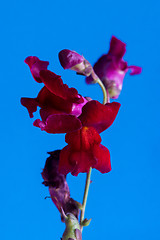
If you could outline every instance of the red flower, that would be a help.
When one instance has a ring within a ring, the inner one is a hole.
[[[21,98],[21,104],[27,108],[30,116],[32,119],[34,111],[37,111],[37,107],[40,107],[40,115],[43,120],[36,119],[33,124],[35,126],[41,128],[41,130],[44,130],[49,133],[64,133],[72,131],[77,129],[82,126],[80,121],[77,117],[82,113],[82,107],[86,104],[87,100],[80,96],[75,88],[70,88],[65,84],[63,82],[60,76],[48,70],[41,70],[41,67],[37,69],[39,82],[46,84],[41,90],[36,98]],[[32,70],[34,64],[37,64],[37,62],[33,64],[33,60],[32,63],[28,64]],[[43,61],[41,61],[37,58],[39,66],[43,65]],[[30,57],[26,58],[32,60],[37,57]],[[25,62],[29,62],[26,59]],[[32,71],[32,75],[35,77]]]
[[[61,150],[59,166],[59,172],[65,175],[70,172],[76,176],[81,172],[88,172],[90,167],[95,168],[102,173],[106,173],[111,170],[110,155],[109,150],[101,144],[101,136],[98,134],[105,130],[112,124],[115,119],[120,107],[120,104],[116,102],[110,103],[103,105],[97,101],[93,100],[88,102],[81,96],[80,96],[75,88],[70,88],[65,84],[63,82],[60,76],[46,69],[46,65],[38,59],[38,63],[33,61],[36,57],[29,57],[30,62],[28,64],[31,70],[32,74],[36,81],[43,83],[45,85],[41,90],[36,98],[21,98],[21,104],[27,108],[30,116],[32,119],[34,111],[37,111],[37,107],[40,107],[40,113],[42,120],[36,119],[33,124],[34,125],[49,133],[67,133],[65,138],[68,145]],[[33,70],[35,63],[37,67],[37,74],[35,77],[35,73]]]
[[[110,155],[109,151],[107,148],[100,144],[101,140],[101,137],[93,127],[82,127],[82,128],[73,132],[66,134],[66,141],[69,145],[67,146],[61,150],[59,168],[60,173],[67,174],[71,171],[72,175],[76,176],[81,172],[88,172],[90,168],[90,167],[95,168],[100,171],[100,172],[105,173],[109,172],[111,170]]]
[[[101,138],[98,132],[100,133],[109,127],[113,122],[119,110],[120,104],[116,102],[104,105],[101,104],[97,101],[90,101],[83,107],[81,116],[78,118],[81,120],[83,127],[80,129],[74,131],[67,134],[65,139],[68,145],[61,150],[60,157],[59,169],[60,173],[67,175],[70,171],[72,175],[77,176],[81,172],[89,172],[90,167],[95,168],[102,173],[106,173],[111,170],[110,155],[109,150],[105,146],[101,145]]]

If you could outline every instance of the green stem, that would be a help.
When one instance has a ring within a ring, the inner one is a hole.
[[[91,75],[94,80],[94,83],[98,83],[100,86],[102,90],[103,94],[103,104],[109,103],[110,101],[108,90],[106,89],[103,83],[99,78],[93,70],[91,74]]]
[[[87,174],[86,182],[85,187],[83,199],[82,208],[80,217],[81,233],[83,229],[82,223],[84,219],[85,210],[87,201],[88,193],[89,192],[90,180],[92,168],[90,166],[89,172]],[[96,84],[97,82],[100,86],[102,90],[103,94],[103,104],[105,104],[109,102],[110,102],[109,94],[104,85],[102,82],[95,73],[93,70],[91,75],[94,80]]]
[[[88,171],[86,181],[84,195],[83,200],[81,213],[80,218],[80,225],[82,223],[84,219],[84,215],[87,201],[88,193],[89,192],[90,180],[92,168],[90,166],[89,173]],[[81,232],[83,230],[83,226],[81,226]]]
[[[103,104],[106,104],[108,101],[108,95],[104,86],[104,85],[100,79],[98,77],[97,82],[100,86],[102,90],[103,94]]]

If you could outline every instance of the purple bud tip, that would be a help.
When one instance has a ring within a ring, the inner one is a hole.
[[[78,64],[82,63],[84,61],[84,57],[78,54],[77,52],[66,49],[65,49],[59,52],[59,59],[61,66],[65,69],[69,69],[73,67]]]

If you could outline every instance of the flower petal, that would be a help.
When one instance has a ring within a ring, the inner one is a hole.
[[[97,161],[97,163],[92,167],[94,168],[101,172],[102,173],[107,173],[111,171],[111,170],[110,153],[108,149],[104,146],[100,144],[101,145],[95,145],[93,149],[93,154]]]
[[[71,132],[67,134],[66,133],[65,140],[75,151],[79,151],[82,150],[86,151],[92,148],[94,144],[99,144],[101,142],[101,138],[99,134],[97,132],[93,127],[81,127],[83,128],[76,130],[78,131]]]
[[[67,146],[61,150],[59,168],[59,172],[64,174],[68,174],[70,171],[73,176],[77,176],[80,172],[84,173],[85,172],[89,172],[90,167],[96,164],[96,160],[94,158],[91,151],[73,151],[73,149],[69,146]]]
[[[46,131],[48,133],[67,133],[71,131],[73,131],[77,129],[81,128],[81,122],[75,116],[66,114],[57,114],[53,115],[50,115],[46,120],[46,122],[44,122],[39,119],[35,120],[33,124],[35,126],[41,128],[42,132],[43,130]]]
[[[39,93],[37,97],[37,101],[38,101],[40,107],[43,108],[51,108],[56,109],[60,111],[63,111],[67,113],[70,113],[72,109],[72,104],[71,102],[60,97],[55,95],[55,94],[52,93],[44,86]]]
[[[121,41],[114,36],[112,36],[110,44],[110,48],[108,54],[117,57],[115,58],[121,59],[124,55],[126,51],[126,44]]]
[[[92,127],[93,127],[98,131],[96,132],[100,133],[105,130],[110,126],[111,126],[116,117],[120,107],[120,103],[116,102],[108,103],[104,105],[100,103],[97,101],[94,100],[89,102],[82,108],[82,113],[79,117],[79,118],[81,121],[83,126]]]
[[[142,68],[137,66],[128,66],[129,67],[127,68],[131,70],[130,75],[134,75],[139,74],[142,72]]]
[[[39,74],[41,70],[46,70],[49,64],[49,62],[47,61],[41,61],[38,57],[34,56],[30,56],[26,58],[24,62],[30,67],[30,70],[34,79],[38,82],[40,83],[42,82],[40,78],[40,75]]]
[[[80,116],[82,112],[82,108],[88,101],[86,98],[82,97],[83,101],[82,103],[73,103],[72,105],[72,109],[71,114],[76,116],[76,117]]]
[[[110,154],[108,149],[99,143],[102,141],[99,135],[95,129],[91,127],[82,127],[82,128],[76,131],[66,134],[66,138],[65,139],[68,144],[68,146],[64,147],[61,151],[60,156],[59,169],[60,173],[67,175],[70,171],[72,175],[77,176],[80,172],[84,173],[85,172],[89,172],[90,167],[96,168],[98,170],[102,173],[106,173],[110,171],[111,169],[110,158]]]
[[[65,175],[66,175],[70,172],[71,172],[74,166],[70,161],[69,163],[69,157],[71,153],[71,149],[68,145],[64,147],[61,151],[59,165],[59,169],[58,167],[59,172]]]
[[[57,96],[62,98],[66,100],[67,99],[71,99],[76,102],[82,99],[75,88],[70,88],[66,85],[68,84],[63,84],[63,82],[60,76],[48,70],[42,70],[40,73],[40,77],[42,81],[50,92]]]
[[[40,111],[40,115],[43,122],[45,122],[47,118],[51,115],[58,114],[64,114],[64,112],[58,110],[53,108],[45,107],[47,108],[41,108]]]
[[[46,186],[51,186],[57,188],[63,187],[65,182],[66,176],[63,175],[58,172],[59,158],[61,150],[55,150],[57,151],[49,152],[50,156],[47,159],[43,170],[41,174],[44,180],[43,184]],[[69,194],[69,188],[67,188],[68,196]]]
[[[33,112],[36,112],[37,111],[38,101],[37,103],[36,98],[27,98],[23,97],[22,99],[21,97],[21,104],[25,107],[26,107],[29,113],[30,118],[33,118]]]

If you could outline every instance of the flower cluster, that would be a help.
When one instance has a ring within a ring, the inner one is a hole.
[[[114,121],[118,112],[120,105],[118,102],[107,103],[104,105],[95,100],[88,101],[78,93],[78,91],[74,88],[70,88],[65,84],[63,82],[60,76],[46,69],[48,65],[48,62],[42,61],[35,57],[29,56],[25,61],[28,65],[35,80],[39,83],[43,83],[44,87],[41,89],[36,98],[21,98],[22,105],[26,107],[31,118],[33,117],[33,113],[37,111],[37,107],[40,107],[40,113],[41,119],[36,119],[33,124],[34,126],[38,127],[43,131],[50,133],[67,133],[65,139],[68,145],[62,149],[60,154],[59,169],[60,172],[66,175],[70,172],[76,177],[81,172],[89,172],[90,167],[95,168],[102,173],[106,173],[110,171],[111,167],[109,150],[101,144],[101,138],[99,134],[108,128]]]
[[[60,213],[62,221],[66,223],[66,228],[61,240],[81,240],[82,236],[81,231],[83,226],[87,226],[90,221],[84,218],[82,212],[85,208],[85,199],[82,205],[70,197],[70,193],[66,178],[68,172],[75,176],[81,173],[87,173],[89,177],[91,168],[95,168],[102,173],[107,173],[111,171],[110,151],[105,146],[101,144],[101,138],[100,134],[112,125],[118,113],[121,104],[117,102],[109,102],[110,98],[117,99],[122,89],[124,76],[129,69],[130,75],[139,74],[142,68],[135,66],[129,66],[123,59],[126,49],[126,45],[115,37],[112,37],[108,54],[104,54],[93,66],[81,55],[73,51],[66,49],[62,50],[59,54],[59,59],[61,64],[64,69],[70,69],[76,71],[77,74],[85,76],[87,83],[98,83],[102,88],[104,96],[103,104],[88,97],[82,97],[75,88],[69,88],[68,85],[63,83],[61,77],[48,69],[49,62],[40,60],[38,57],[30,56],[25,59],[25,63],[29,66],[32,75],[36,82],[44,85],[36,97],[32,98],[25,97],[21,98],[21,104],[27,108],[30,118],[34,118],[33,114],[40,108],[39,112],[40,117],[33,122],[33,125],[48,133],[65,133],[65,140],[67,144],[63,149],[54,151],[49,153],[50,155],[47,159],[42,174],[44,180],[43,184],[49,187],[50,196]],[[81,208],[81,213],[80,224],[78,221],[79,211]],[[87,188],[87,181],[90,182],[89,178],[86,182],[86,190]]]

